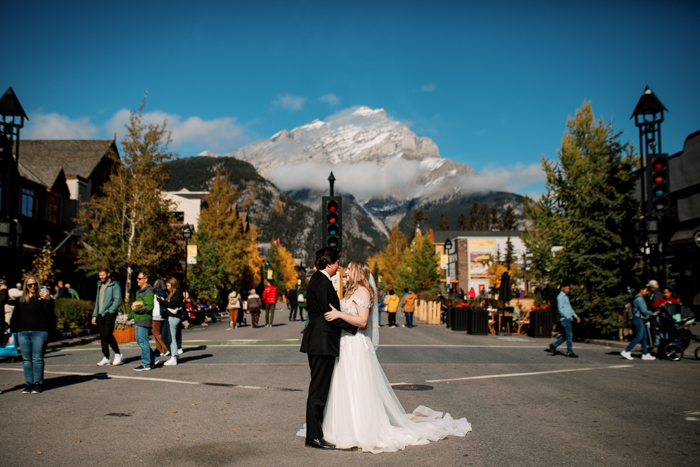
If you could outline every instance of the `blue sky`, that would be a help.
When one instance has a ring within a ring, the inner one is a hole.
[[[0,93],[12,85],[31,120],[21,135],[26,138],[106,138],[120,132],[129,109],[137,108],[145,91],[149,91],[146,110],[156,118],[168,118],[174,131],[174,149],[186,157],[208,149],[222,153],[355,105],[383,108],[394,118],[405,122],[420,136],[428,136],[437,143],[442,156],[465,163],[476,170],[517,171],[538,163],[542,155],[555,158],[569,117],[589,99],[597,116],[614,120],[614,126],[637,145],[638,133],[629,117],[647,84],[669,110],[662,128],[664,151],[672,154],[681,150],[686,136],[700,129],[700,62],[697,57],[700,40],[700,2],[660,1],[516,2],[391,1],[357,2],[162,2],[38,2],[27,0],[3,5],[4,58],[0,82]],[[518,187],[519,193],[542,191],[542,184],[534,179],[531,185]]]

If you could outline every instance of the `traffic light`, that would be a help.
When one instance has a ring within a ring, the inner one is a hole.
[[[669,216],[671,212],[669,175],[668,158],[668,154],[651,154],[648,166],[648,214],[659,217]]]
[[[330,247],[342,252],[342,197],[338,196],[322,196],[322,235],[323,247]]]

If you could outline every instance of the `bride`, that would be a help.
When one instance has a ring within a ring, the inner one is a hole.
[[[421,445],[444,438],[449,435],[464,436],[471,430],[471,424],[464,418],[455,420],[449,415],[420,406],[411,414],[407,414],[396,396],[379,363],[375,351],[379,341],[376,288],[366,262],[352,261],[346,270],[349,285],[344,299],[340,301],[340,311],[334,308],[324,315],[327,322],[339,318],[360,328],[355,336],[342,330],[339,358],[336,358],[328,400],[323,419],[324,438],[338,449],[359,448],[371,453],[392,452],[404,449],[408,445]],[[296,434],[305,437],[305,427]]]

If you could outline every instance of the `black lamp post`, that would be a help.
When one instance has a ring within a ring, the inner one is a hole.
[[[449,259],[450,251],[453,245],[451,239],[447,238],[444,243],[444,251],[448,258],[447,266],[446,271],[446,291],[449,298],[452,290],[450,278],[450,263]]]
[[[192,229],[189,224],[185,224],[182,233],[186,243],[185,254],[185,268],[184,272],[185,272],[184,282],[185,286],[184,289],[187,290],[186,283],[187,285],[187,277],[188,255],[188,242],[192,235]]]
[[[17,235],[22,232],[17,220],[17,194],[12,183],[19,178],[18,170],[20,130],[24,125],[24,120],[28,118],[14,92],[10,86],[0,100],[0,170],[2,174],[1,200],[0,209],[3,215],[0,224],[0,247],[15,248],[18,243]]]

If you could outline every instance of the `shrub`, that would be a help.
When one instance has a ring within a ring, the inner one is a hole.
[[[55,301],[55,312],[57,321],[56,326],[57,330],[62,332],[69,331],[76,331],[82,329],[87,329],[91,319],[95,304],[96,303],[92,301],[71,299],[67,298],[60,298]]]

